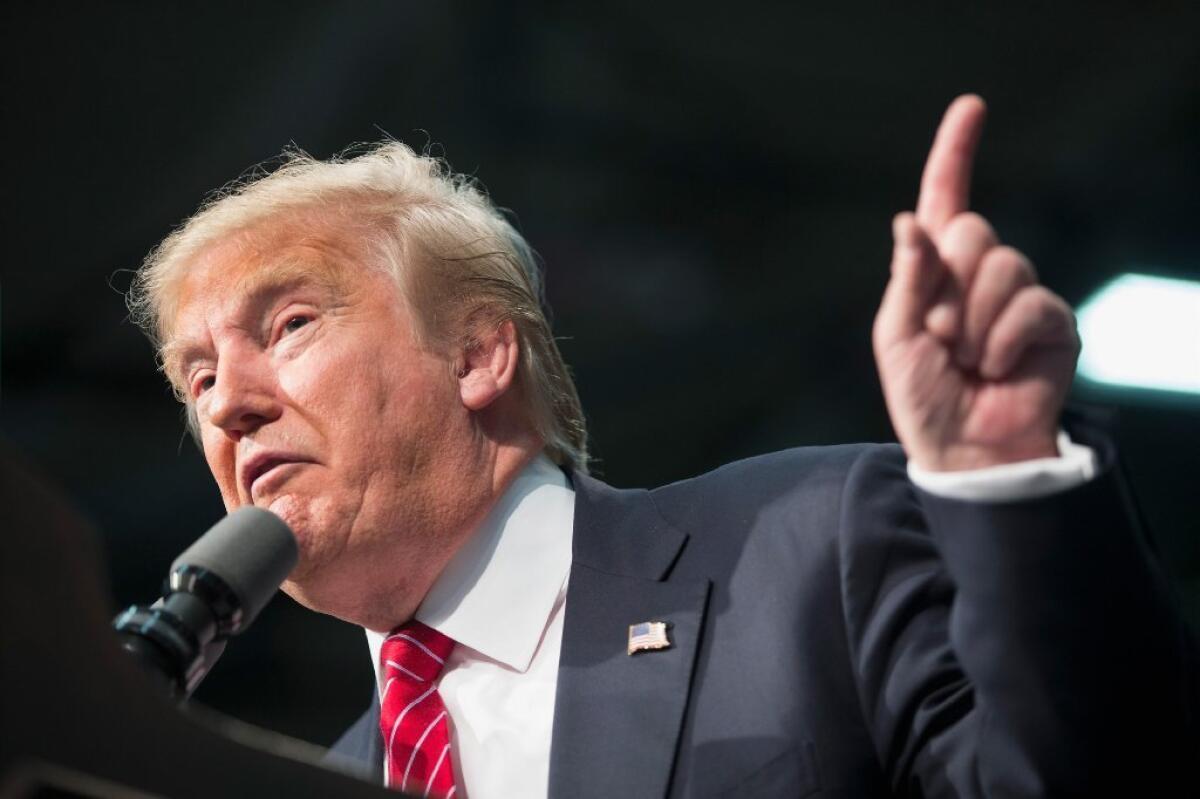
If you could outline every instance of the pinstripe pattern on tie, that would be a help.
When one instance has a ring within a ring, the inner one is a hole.
[[[450,745],[449,719],[443,702],[436,689],[436,681],[454,645],[453,640],[417,621],[411,621],[393,631],[383,643],[381,651],[381,675],[387,687],[382,693],[380,723],[386,762],[386,782],[389,787],[412,795],[445,799],[456,795],[453,761]]]

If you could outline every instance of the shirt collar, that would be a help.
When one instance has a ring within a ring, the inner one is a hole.
[[[571,565],[574,492],[565,474],[544,455],[540,455],[520,472],[471,538],[458,551],[436,581],[415,613],[415,618],[465,646],[521,672],[526,671],[539,644]],[[379,653],[386,634],[367,630],[368,643],[378,676]]]

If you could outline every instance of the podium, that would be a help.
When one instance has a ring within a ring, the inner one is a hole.
[[[110,625],[114,610],[102,576],[98,537],[47,487],[32,476],[0,442],[0,714],[0,797],[253,797],[258,796],[380,798],[399,795],[315,764],[323,749],[266,732],[201,709],[185,713],[160,694],[130,655],[120,650]]]

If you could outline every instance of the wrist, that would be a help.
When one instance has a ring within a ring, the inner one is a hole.
[[[976,470],[1046,458],[1055,458],[1060,456],[1055,434],[1024,442],[1010,442],[1005,445],[955,444],[939,449],[914,448],[908,452],[910,460],[924,472],[951,472]]]
[[[913,484],[928,494],[944,498],[973,502],[1008,502],[1034,499],[1067,490],[1095,478],[1099,470],[1099,461],[1096,451],[1090,447],[1073,441],[1065,431],[1059,431],[1056,441],[1059,456],[1028,460],[975,470],[931,472],[923,470],[910,460],[907,467],[909,477]]]

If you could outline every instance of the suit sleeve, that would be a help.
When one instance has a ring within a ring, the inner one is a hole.
[[[860,457],[848,475],[842,499],[839,545],[843,607],[860,699],[881,762],[897,795],[923,797],[1165,795],[1196,781],[1192,764],[1200,748],[1197,720],[1196,645],[1132,516],[1108,445],[1101,445],[1101,474],[1072,490],[1033,500],[1007,503],[963,502],[919,492],[906,478],[902,453],[894,448],[873,448]]]

